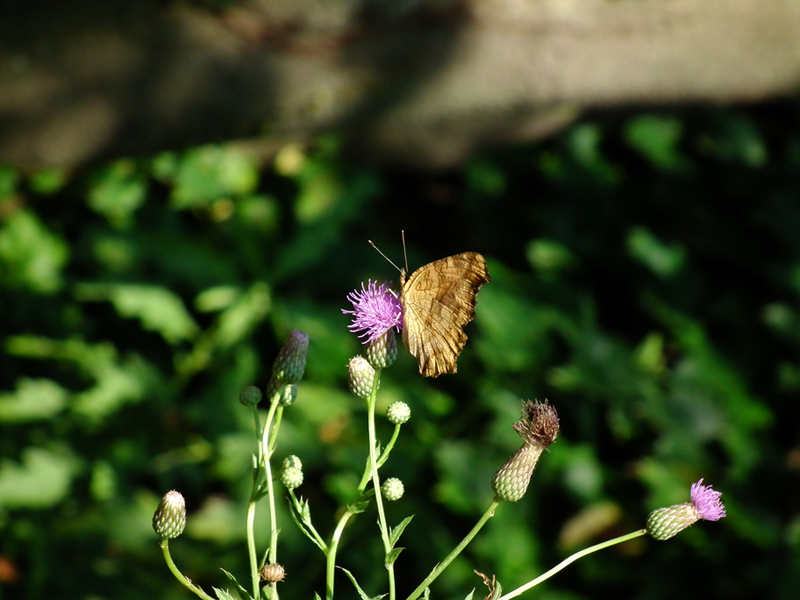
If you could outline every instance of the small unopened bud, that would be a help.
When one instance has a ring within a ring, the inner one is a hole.
[[[295,384],[302,379],[304,372],[308,347],[309,338],[308,334],[298,330],[294,330],[286,342],[283,346],[274,362],[272,372],[273,377],[285,383]]]
[[[282,484],[289,490],[293,490],[299,487],[303,482],[303,473],[301,469],[290,467],[291,468],[281,470],[280,477]]]
[[[260,389],[254,386],[247,386],[240,391],[239,400],[244,406],[254,406],[258,404],[262,397],[262,393]]]
[[[355,395],[366,400],[371,395],[376,373],[374,368],[360,355],[351,359],[348,365],[348,383],[350,391]]]
[[[184,530],[186,523],[186,518],[185,501],[183,497],[179,492],[173,490],[164,495],[153,517],[153,528],[156,534],[162,538],[173,539],[179,536]]]
[[[277,402],[284,407],[289,406],[296,400],[297,394],[297,386],[294,384],[288,384],[281,380],[273,376],[269,381],[267,387],[267,396],[270,403]]]
[[[302,463],[300,459],[295,455],[291,455],[286,457],[283,461],[282,466],[283,469],[293,468],[302,469]]]
[[[498,499],[513,502],[520,500],[526,493],[533,471],[543,451],[555,441],[559,427],[558,415],[554,407],[546,403],[523,401],[522,418],[512,426],[523,439],[524,443],[517,453],[502,466],[495,475],[492,481],[492,486]]]
[[[261,568],[259,572],[262,579],[270,583],[282,582],[286,578],[285,568],[280,564],[276,563],[274,564],[266,564]]]
[[[410,407],[405,402],[397,401],[390,405],[387,410],[387,419],[393,424],[398,425],[406,423],[410,418],[411,414]]]
[[[381,369],[392,365],[398,355],[396,337],[394,330],[390,328],[382,335],[373,341],[366,344],[366,357],[369,363],[376,369]]]
[[[646,530],[648,534],[656,540],[663,541],[668,539],[700,520],[716,521],[726,516],[725,510],[720,498],[722,492],[716,492],[709,486],[702,486],[702,479],[691,486],[690,502],[654,510],[648,517]]]
[[[404,486],[401,480],[393,477],[394,478],[388,478],[381,486],[381,493],[384,498],[389,501],[397,501],[404,495]]]

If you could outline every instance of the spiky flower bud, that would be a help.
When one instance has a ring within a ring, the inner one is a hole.
[[[350,391],[355,395],[364,399],[368,398],[372,392],[373,385],[376,375],[375,370],[366,359],[359,355],[350,360],[348,366],[348,383]]]
[[[186,516],[185,501],[183,497],[179,492],[172,490],[163,496],[156,511],[155,511],[152,522],[155,533],[162,538],[173,539],[179,536],[184,530],[186,523]]]
[[[285,568],[280,564],[276,563],[274,564],[266,564],[262,566],[259,572],[262,579],[270,583],[280,582],[284,580],[286,576]]]
[[[709,486],[702,486],[703,478],[691,486],[690,496],[691,502],[658,509],[652,512],[648,517],[646,530],[648,534],[656,540],[663,541],[668,539],[702,519],[712,521],[716,521],[726,516],[725,510],[720,498],[722,492],[716,492]]]
[[[296,467],[290,467],[286,468],[283,468],[280,473],[280,479],[284,486],[289,490],[293,490],[300,486],[303,482],[303,473],[301,469]]]
[[[302,379],[304,372],[308,347],[309,338],[308,334],[298,330],[293,330],[288,339],[281,349],[273,364],[272,377],[286,383],[295,384]]]
[[[400,479],[392,477],[387,479],[381,486],[381,493],[384,498],[389,501],[397,501],[404,495],[404,485]]]
[[[398,352],[395,332],[390,328],[378,338],[373,341],[366,344],[366,357],[369,363],[376,369],[381,369],[390,366],[395,361]]]
[[[258,387],[252,386],[247,386],[240,391],[239,400],[244,406],[254,406],[258,404],[262,397],[262,392]]]
[[[495,475],[492,481],[492,487],[498,499],[513,502],[520,500],[526,492],[534,469],[543,451],[555,441],[560,426],[556,409],[546,402],[542,403],[523,400],[522,418],[512,426],[523,439],[524,443],[517,453],[502,466]]]
[[[406,423],[410,418],[411,414],[410,407],[404,402],[400,401],[396,401],[389,406],[387,412],[387,419],[393,424],[398,425]]]

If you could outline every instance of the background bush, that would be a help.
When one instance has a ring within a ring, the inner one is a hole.
[[[689,485],[702,477],[723,494],[729,517],[716,524],[701,523],[665,544],[645,538],[583,559],[532,593],[541,598],[793,598],[800,583],[798,402],[800,334],[800,131],[794,106],[596,115],[546,143],[480,155],[456,171],[427,174],[349,163],[334,138],[321,138],[309,147],[287,146],[265,166],[234,145],[120,160],[82,172],[0,170],[0,423],[0,579],[3,598],[189,598],[165,567],[150,521],[161,495],[174,487],[187,496],[188,531],[171,545],[176,561],[191,579],[207,588],[227,585],[219,566],[247,581],[243,515],[250,486],[251,422],[237,395],[245,385],[265,386],[272,360],[292,328],[311,335],[307,369],[296,403],[287,411],[277,458],[296,453],[304,462],[305,482],[298,492],[309,499],[317,528],[325,532],[360,477],[367,446],[363,403],[346,392],[345,366],[360,344],[346,329],[345,296],[368,278],[398,281],[397,272],[366,244],[369,238],[400,265],[404,229],[410,268],[468,249],[485,254],[493,281],[483,288],[457,375],[423,381],[406,351],[383,376],[380,405],[403,398],[414,413],[383,473],[405,481],[405,498],[388,506],[390,524],[414,513],[397,565],[400,594],[408,593],[472,526],[491,500],[490,477],[521,444],[510,425],[519,418],[520,398],[550,399],[561,416],[561,434],[537,469],[528,495],[516,505],[504,504],[475,543],[433,587],[434,597],[455,599],[485,592],[472,569],[496,576],[510,590],[583,546],[642,527],[649,510],[687,500]],[[295,530],[283,506],[280,558],[289,575],[281,590],[286,598],[308,598],[324,589],[324,563],[316,549]],[[368,511],[348,527],[340,559],[374,595],[385,591],[385,578],[374,513]],[[341,597],[356,597],[343,575],[336,590]],[[259,527],[263,549],[267,519]]]

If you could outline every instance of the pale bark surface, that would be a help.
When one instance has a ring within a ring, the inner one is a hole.
[[[800,0],[412,0],[389,2],[377,0],[251,0],[219,14],[191,5],[145,0],[0,2],[0,160],[24,167],[75,166],[110,157],[152,153],[199,143],[258,137],[269,147],[331,129],[343,130],[352,148],[373,159],[436,166],[453,165],[478,147],[510,140],[536,139],[557,129],[587,108],[655,104],[748,102],[796,94],[800,83]]]

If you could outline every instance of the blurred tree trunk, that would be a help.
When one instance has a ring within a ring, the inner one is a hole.
[[[248,0],[216,12],[198,5],[147,0],[7,1],[0,3],[0,160],[24,167],[75,166],[110,157],[153,152],[206,142],[260,137],[268,148],[328,129],[343,130],[351,148],[377,160],[440,166],[455,164],[478,146],[547,136],[586,108],[626,105],[753,101],[796,93],[800,79],[800,2],[793,0],[365,0]]]

